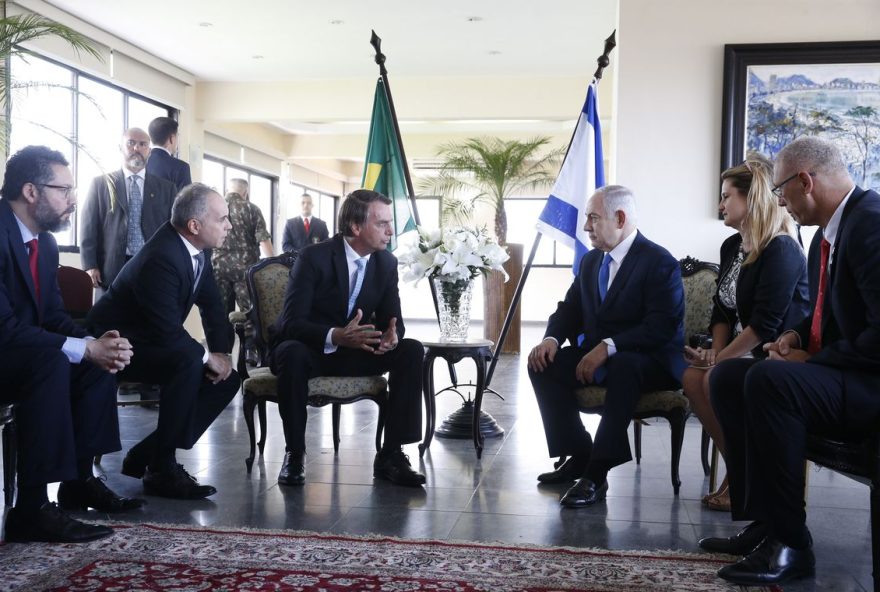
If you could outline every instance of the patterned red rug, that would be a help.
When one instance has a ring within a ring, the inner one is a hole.
[[[115,536],[85,545],[0,544],[0,590],[119,591],[137,590],[222,591],[282,591],[471,592],[628,591],[697,591],[738,590],[733,586],[727,587],[714,574],[730,557],[664,552],[631,552],[493,544],[407,540],[374,536],[340,536],[294,531],[282,532],[143,524],[139,525],[115,525]]]

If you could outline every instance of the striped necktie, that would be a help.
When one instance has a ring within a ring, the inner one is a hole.
[[[357,267],[354,284],[348,302],[347,315],[350,316],[354,307],[354,305],[361,289],[363,283],[365,266],[367,260],[364,258],[359,258],[354,261]]]

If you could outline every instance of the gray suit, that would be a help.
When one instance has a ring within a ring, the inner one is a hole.
[[[80,244],[81,261],[84,269],[100,269],[103,287],[108,288],[126,262],[126,245],[128,229],[128,200],[124,172],[119,170],[107,175],[97,176],[91,183],[83,209]],[[162,225],[170,220],[171,208],[176,191],[172,183],[147,172],[144,182],[141,229],[146,242]]]

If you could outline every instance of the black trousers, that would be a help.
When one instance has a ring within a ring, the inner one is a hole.
[[[608,469],[632,460],[632,456],[627,429],[641,393],[659,389],[677,388],[677,383],[661,364],[647,355],[633,352],[618,352],[605,363],[607,374],[603,385],[607,390],[604,409],[594,441],[583,426],[573,390],[585,386],[576,380],[575,372],[578,362],[589,352],[578,347],[568,346],[558,350],[553,363],[541,373],[529,370],[529,376],[533,386],[543,421],[550,457],[576,455],[589,456],[591,464],[596,463]]]
[[[803,530],[806,519],[804,499],[804,464],[807,433],[853,438],[869,432],[880,418],[880,393],[876,393],[877,377],[816,364],[750,359],[732,359],[720,363],[710,377],[710,398],[725,436],[732,511],[734,520],[758,520],[768,523],[778,538],[784,542],[796,539]]]
[[[420,342],[412,339],[402,339],[394,350],[381,355],[347,348],[340,348],[332,354],[326,354],[295,340],[283,341],[273,349],[270,361],[271,370],[278,378],[278,407],[283,423],[288,450],[305,451],[305,432],[307,417],[308,379],[318,376],[365,376],[389,373],[389,400],[386,416],[384,440],[387,445],[396,446],[421,440],[422,372],[424,349]]]
[[[167,451],[177,448],[190,449],[234,397],[240,385],[239,377],[235,371],[226,379],[215,385],[205,378],[205,371],[202,360],[204,350],[194,344],[183,347],[158,346],[141,342],[132,342],[133,354],[130,365],[119,374],[120,380],[160,385],[160,403],[156,430],[135,446],[139,456],[148,461],[157,450]]]
[[[3,353],[0,357],[0,402],[16,404],[15,413],[18,436],[18,477],[22,488],[77,478],[76,461],[121,450],[116,403],[116,384],[114,376],[87,362],[72,365],[60,349],[46,348],[27,348]]]

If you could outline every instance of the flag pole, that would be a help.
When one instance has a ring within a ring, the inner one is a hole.
[[[528,259],[518,283],[500,333],[485,379],[485,389],[489,388],[501,351],[520,300],[526,279],[527,279],[542,236],[542,232],[536,232],[536,236]],[[603,53],[597,60],[598,67],[593,76],[592,84],[596,84],[602,77],[603,71],[610,63],[610,53],[616,46],[616,28],[609,37],[605,40]],[[562,161],[564,163],[574,139],[577,128],[574,129],[565,156]]]
[[[387,70],[385,66],[386,57],[381,51],[381,39],[376,33],[372,29],[370,42],[376,53],[374,59],[380,70],[380,78],[383,83],[383,88],[388,102],[392,117],[392,121],[403,166],[404,176],[411,205],[414,220],[416,225],[420,225],[420,220],[415,200],[415,193],[406,158],[394,104],[387,75]],[[436,297],[435,299],[435,309],[436,307]]]

